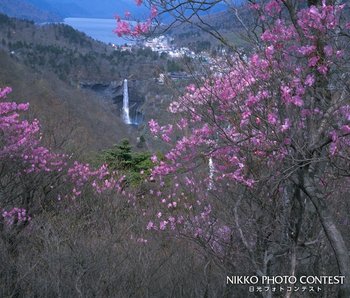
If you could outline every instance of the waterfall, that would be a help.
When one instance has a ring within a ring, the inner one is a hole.
[[[128,86],[128,82],[126,78],[124,81],[123,104],[123,119],[126,124],[132,124],[129,113],[129,103]]]
[[[214,173],[215,169],[212,157],[209,157],[208,168],[209,166],[209,183],[208,188],[210,191],[213,187],[214,181]]]

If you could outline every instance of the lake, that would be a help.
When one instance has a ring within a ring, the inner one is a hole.
[[[108,19],[86,18],[65,18],[64,23],[71,26],[75,29],[80,31],[97,40],[106,43],[111,43],[121,45],[121,44],[130,43],[130,40],[118,37],[113,31],[116,27],[116,19]]]

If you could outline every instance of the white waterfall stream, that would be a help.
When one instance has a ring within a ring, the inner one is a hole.
[[[209,157],[208,168],[209,166],[209,183],[208,188],[210,191],[213,187],[214,181],[214,173],[215,169],[212,157]]]
[[[126,124],[132,124],[130,117],[129,110],[129,103],[128,86],[128,82],[126,78],[124,81],[123,104],[123,119]]]

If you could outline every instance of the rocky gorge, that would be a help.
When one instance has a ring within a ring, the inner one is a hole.
[[[81,88],[90,90],[97,94],[101,99],[109,103],[112,103],[118,115],[120,116],[122,115],[123,101],[123,80],[117,80],[119,81],[102,82],[94,81],[90,81],[80,82],[80,86]],[[143,106],[145,102],[145,96],[142,89],[143,89],[144,84],[137,80],[128,80],[129,92],[129,99],[130,97],[129,105],[131,122],[136,125],[140,125],[143,124],[145,115],[144,114]]]

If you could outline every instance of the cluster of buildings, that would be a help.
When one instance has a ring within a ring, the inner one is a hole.
[[[164,53],[168,55],[173,58],[181,58],[186,56],[193,58],[197,58],[197,55],[187,47],[176,48],[173,43],[173,38],[167,36],[161,35],[162,36],[155,37],[151,39],[146,39],[148,40],[138,42],[135,44],[126,44],[119,46],[115,44],[111,44],[113,48],[123,51],[132,51],[133,48],[137,47],[146,48],[150,48],[153,52],[157,52],[160,55]]]
[[[164,53],[169,55],[170,57],[175,58],[179,58],[187,56],[192,58],[196,58],[196,54],[188,48],[186,47],[176,48],[173,44],[173,38],[162,35],[157,37],[147,40],[143,43],[143,47],[148,47],[152,49],[152,51],[156,52],[160,54]]]

